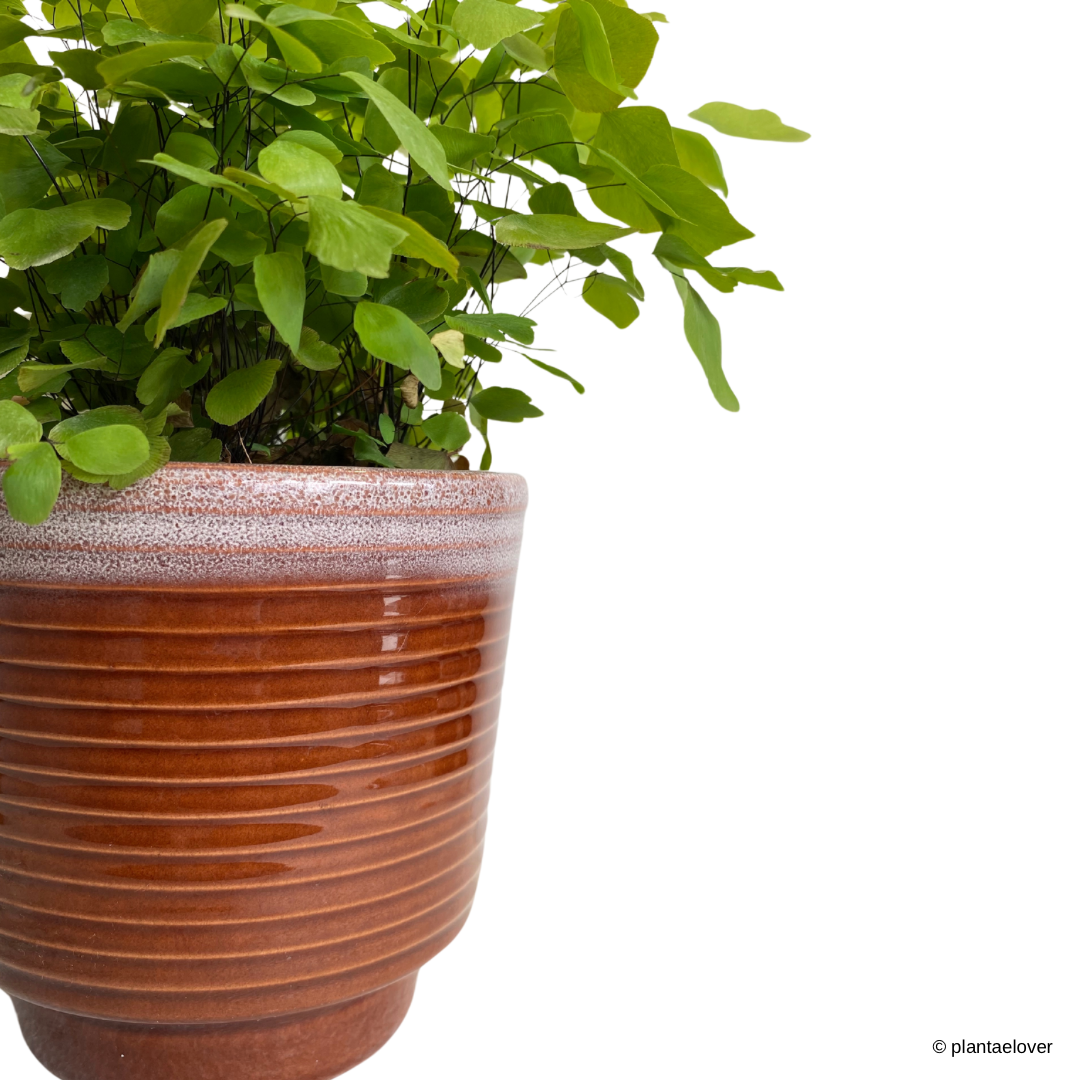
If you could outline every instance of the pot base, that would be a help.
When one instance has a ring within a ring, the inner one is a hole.
[[[353,1000],[329,1008],[258,1021],[200,1025],[136,1024],[90,1018],[48,1009],[17,998],[13,1001],[25,1040],[39,1062],[62,1080],[332,1080],[372,1055],[388,1041],[403,1020],[411,1002],[416,979],[415,972],[397,982]]]

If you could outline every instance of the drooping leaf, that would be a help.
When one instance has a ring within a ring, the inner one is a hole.
[[[39,441],[42,435],[42,426],[38,419],[24,407],[11,400],[0,401],[0,458],[6,456],[8,446]]]
[[[216,49],[215,43],[208,41],[185,40],[156,42],[103,60],[98,65],[99,74],[107,86],[116,86],[123,83],[136,73],[166,60],[184,56],[206,58]]]
[[[739,411],[739,402],[730,387],[722,367],[722,348],[720,327],[715,317],[701,298],[682,274],[676,270],[672,275],[684,307],[684,330],[687,340],[705,372],[714,397],[726,410],[734,412]]]
[[[2,487],[8,511],[15,520],[27,525],[36,525],[41,523],[49,516],[58,497],[62,478],[62,471],[59,459],[53,449],[47,443],[42,443],[21,456],[4,471],[2,482]]]
[[[729,192],[719,155],[708,139],[699,133],[674,127],[672,133],[675,146],[678,153],[678,164],[685,170],[695,176],[709,186],[720,190],[726,198]]]
[[[234,426],[257,409],[272,389],[280,361],[273,359],[266,359],[252,366],[239,369],[228,374],[208,392],[205,402],[205,413],[216,422],[225,426]]]
[[[783,124],[778,115],[768,110],[749,110],[733,104],[720,102],[711,102],[691,113],[691,118],[707,124],[723,134],[750,139],[785,142],[803,142],[810,138],[809,133]]]
[[[602,223],[590,222],[580,217],[554,214],[538,214],[534,215],[513,215],[499,219],[495,229],[497,241],[508,246],[542,249],[569,250],[594,247],[625,236],[635,230]]]
[[[470,435],[469,426],[463,417],[455,412],[442,412],[425,420],[422,425],[422,431],[435,447],[451,452],[459,451],[469,439]]]
[[[723,273],[741,283],[777,291],[785,291],[775,273],[771,271],[756,271],[742,267],[726,267],[717,269]]]
[[[166,329],[173,329],[212,316],[228,306],[228,298],[220,296],[211,297],[189,293],[185,299],[178,314],[171,319]],[[147,320],[144,328],[147,340],[152,342],[156,340],[160,319],[160,313],[156,313]]]
[[[205,187],[220,188],[261,212],[263,207],[257,198],[238,183],[223,176],[182,162],[164,153],[156,153],[151,162],[172,173]]]
[[[221,235],[227,223],[224,219],[218,219],[205,224],[182,251],[162,290],[158,325],[154,345],[159,346],[168,328],[180,312],[192,282],[213,245]]]
[[[387,88],[356,72],[347,72],[346,74],[360,85],[398,137],[402,145],[416,164],[425,170],[437,184],[449,191],[453,191],[449,176],[449,171],[445,153],[439,141],[409,107]]]
[[[116,326],[120,331],[125,332],[140,318],[147,314],[160,304],[162,293],[166,283],[180,260],[181,251],[177,249],[171,249],[151,255],[133,291],[129,299],[129,307]]]
[[[536,366],[570,383],[578,394],[585,394],[585,388],[581,383],[565,372],[558,368],[536,359],[532,357],[526,356],[529,361]]]
[[[536,322],[529,318],[504,314],[475,314],[453,313],[445,317],[447,326],[466,334],[503,341],[508,337],[530,346],[534,340],[534,329]]]
[[[98,198],[44,210],[29,208],[14,210],[0,221],[0,256],[12,269],[21,270],[53,262],[70,253],[97,229],[118,230],[127,225],[132,209],[124,203],[114,199]]]
[[[72,436],[64,443],[65,455],[75,467],[89,473],[108,476],[126,473],[136,469],[146,461],[151,453],[147,435],[132,425],[120,424],[93,428]]]
[[[283,340],[295,353],[300,347],[306,296],[306,281],[304,265],[298,256],[290,252],[279,251],[258,256],[253,265],[256,289],[264,312]]]
[[[434,347],[423,330],[404,313],[386,305],[369,302],[362,302],[357,305],[354,315],[354,326],[362,344],[373,356],[413,373],[425,385],[438,389],[441,383],[439,359]]]
[[[696,177],[680,168],[667,165],[656,165],[646,171],[640,179],[673,208],[678,216],[693,227],[679,223],[674,230],[702,254],[753,237],[753,233],[735,219],[724,201]]]
[[[596,8],[587,0],[566,0],[578,21],[583,61],[589,75],[607,89],[614,93],[618,93],[619,85],[612,58],[611,51],[604,25]]]
[[[310,230],[307,248],[322,263],[340,270],[361,273],[369,277],[384,278],[388,275],[390,263],[395,247],[406,239],[407,233],[354,202],[312,195],[309,199]]]
[[[505,3],[500,0],[464,0],[454,12],[451,22],[453,28],[460,37],[480,50],[489,49],[510,36],[525,32],[541,22],[543,17],[539,13]]]
[[[592,75],[586,62],[582,25],[575,11],[567,7],[559,20],[555,41],[555,74],[567,96],[577,109],[587,113],[606,112],[617,108],[627,95],[609,89]],[[605,0],[588,0],[599,17],[609,44],[610,55],[618,84],[628,89],[636,88],[648,71],[658,39],[656,30],[648,19],[627,8]]]
[[[378,206],[365,207],[369,213],[402,232],[405,236],[395,244],[394,251],[411,258],[423,259],[435,268],[445,270],[453,279],[457,281],[460,266],[459,261],[448,249],[445,243],[431,234],[417,221]]]
[[[342,197],[342,180],[336,169],[324,155],[298,142],[278,139],[260,152],[258,160],[260,171],[270,181],[297,195],[318,195],[333,199]]]
[[[472,395],[470,406],[487,419],[505,422],[521,422],[525,419],[543,416],[542,411],[532,404],[530,396],[517,389],[498,387],[489,387]]]
[[[637,304],[629,292],[629,288],[623,280],[605,274],[594,272],[586,280],[583,286],[582,297],[588,305],[611,321],[617,328],[624,329],[631,325],[639,316],[640,312]]]

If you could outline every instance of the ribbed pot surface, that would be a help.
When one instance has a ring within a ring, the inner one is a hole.
[[[67,482],[52,519],[32,530],[0,517],[0,985],[15,997],[31,1048],[58,1075],[74,1080],[201,1078],[312,1080],[336,1075],[377,1049],[405,1015],[416,970],[454,938],[468,914],[479,871],[502,674],[526,492],[521,478],[497,474],[400,472],[387,470],[174,465],[124,493]]]

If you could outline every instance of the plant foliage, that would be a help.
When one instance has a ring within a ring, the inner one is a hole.
[[[491,466],[490,424],[539,417],[542,411],[498,373],[505,354],[514,354],[585,392],[572,376],[534,357],[534,303],[576,279],[585,303],[620,329],[633,324],[646,293],[619,241],[632,232],[656,234],[655,258],[672,277],[685,309],[685,335],[722,407],[739,408],[722,368],[719,325],[689,275],[724,293],[744,284],[781,289],[773,273],[712,265],[713,254],[752,235],[729,211],[721,159],[703,133],[673,127],[661,110],[638,103],[636,92],[651,64],[663,16],[635,12],[622,0],[566,0],[535,11],[510,0],[432,0],[419,11],[394,1],[47,0],[36,22],[18,2],[0,2],[0,256],[9,271],[0,284],[0,451],[10,462],[2,483],[9,512],[31,525],[48,517],[65,470],[79,481],[125,488],[172,461],[328,464],[444,469],[470,467],[459,452],[475,430],[484,442],[481,469]],[[808,138],[772,113],[713,101],[691,115],[726,135],[786,142]],[[500,311],[500,286],[541,267],[544,289],[523,313]],[[45,39],[51,64],[37,62],[25,40]]]

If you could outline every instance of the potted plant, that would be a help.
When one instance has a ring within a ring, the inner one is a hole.
[[[0,3],[0,260],[0,445],[6,513],[0,522],[0,732],[6,744],[0,790],[0,985],[12,995],[32,1051],[63,1079],[310,1080],[338,1075],[383,1045],[407,1011],[417,970],[461,929],[476,885],[503,661],[526,495],[521,478],[491,472],[491,425],[543,415],[503,371],[511,355],[584,389],[568,374],[532,355],[536,321],[499,310],[499,289],[541,265],[557,284],[583,266],[582,299],[622,330],[637,318],[644,291],[621,238],[655,233],[655,259],[681,295],[687,341],[721,407],[739,408],[722,370],[718,324],[687,272],[723,293],[744,284],[781,289],[773,273],[711,264],[713,253],[753,235],[729,213],[722,165],[709,139],[636,100],[665,20],[611,0],[567,0],[540,12],[499,0],[434,0],[418,12],[388,0],[401,25],[380,24],[357,2],[224,4],[214,0],[58,0],[36,24],[17,1]],[[713,101],[690,115],[726,135],[791,142],[809,137],[770,114]],[[474,432],[484,445],[476,471],[461,453]],[[39,64],[25,40],[55,45]]]

